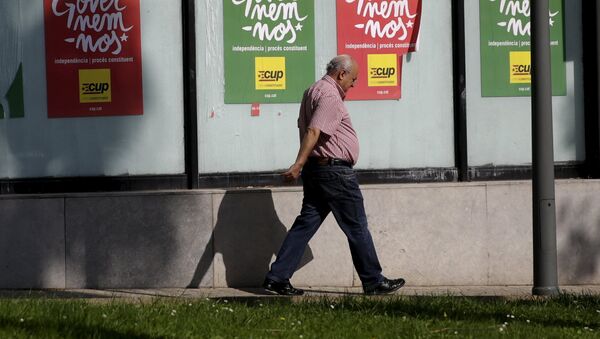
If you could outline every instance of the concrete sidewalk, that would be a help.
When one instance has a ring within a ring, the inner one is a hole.
[[[36,290],[0,290],[0,299],[19,298],[38,298],[71,299],[106,301],[114,300],[131,301],[145,301],[157,298],[210,299],[249,299],[288,298],[269,293],[259,288],[205,288],[193,289],[171,288],[163,288],[161,289],[110,289],[106,290],[94,289]],[[531,297],[531,286],[441,286],[439,287],[404,287],[393,295],[406,296],[455,296],[488,297],[525,298]],[[303,287],[307,293],[299,299],[326,297],[331,298],[363,296],[361,288],[347,288]],[[594,285],[561,286],[560,290],[565,293],[574,294],[589,294],[600,295],[600,286]]]

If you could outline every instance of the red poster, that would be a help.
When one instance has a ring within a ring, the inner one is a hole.
[[[46,61],[48,105],[48,114],[50,118],[98,116],[143,115],[141,39],[140,14],[140,0],[44,0]]]
[[[401,98],[401,80],[402,60],[403,54],[416,51],[417,40],[421,21],[421,0],[337,0],[337,24],[338,54],[348,54],[354,57],[359,64],[359,79],[352,90],[348,92],[347,100],[366,100],[397,99]]]

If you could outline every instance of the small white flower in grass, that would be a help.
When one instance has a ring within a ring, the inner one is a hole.
[[[596,310],[597,313],[600,313],[600,310]]]
[[[107,315],[106,314],[102,314],[103,319],[104,318],[107,318]]]
[[[22,318],[20,318],[20,322],[24,322],[25,320]]]
[[[297,321],[298,325],[301,325],[301,321]]]
[[[303,338],[303,335],[299,335],[299,338]]]
[[[500,332],[503,332],[504,330],[503,326],[502,328],[501,326],[499,329]]]
[[[64,319],[67,319],[67,317],[65,316],[61,317]]]
[[[505,321],[502,326],[505,327],[508,325],[507,321],[506,323]]]
[[[454,334],[457,335],[458,333],[458,331],[455,331]]]
[[[261,302],[259,305],[259,307],[263,307],[264,306]]]
[[[335,309],[335,307],[332,303],[330,306],[331,309]]]
[[[225,303],[228,303],[228,300],[226,299],[222,301]]]
[[[530,323],[530,320],[527,319],[526,322],[529,323]]]

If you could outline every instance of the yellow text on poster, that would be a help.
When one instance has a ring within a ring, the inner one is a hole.
[[[286,90],[286,67],[285,63],[286,59],[285,57],[255,57],[255,86],[256,90]]]
[[[527,83],[531,83],[531,53],[528,51],[510,51],[510,84]]]
[[[368,54],[368,87],[389,86],[398,86],[398,79],[397,54]]]
[[[79,86],[80,90],[79,95],[80,99],[80,103],[95,103],[110,102],[112,101],[111,90],[111,74],[110,69],[79,69]]]

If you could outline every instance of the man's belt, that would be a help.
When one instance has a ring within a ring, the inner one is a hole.
[[[341,159],[325,157],[309,157],[308,162],[311,163],[323,166],[344,166],[352,168],[354,166],[351,162]]]

